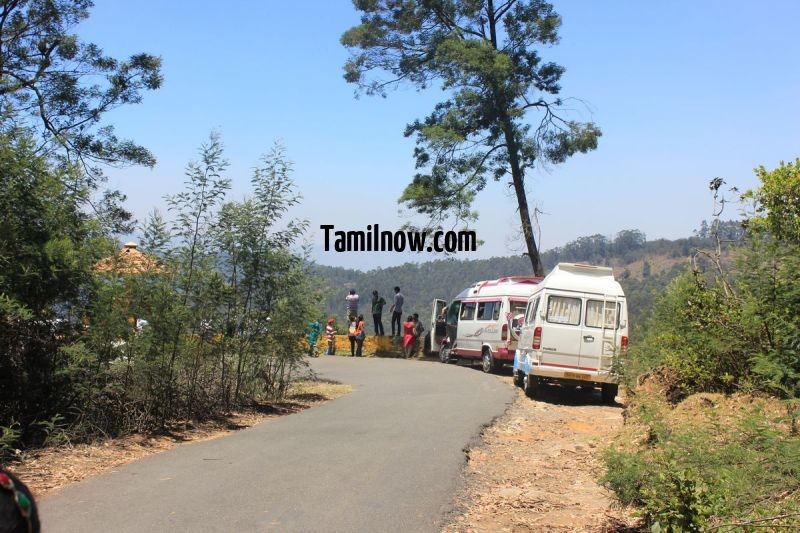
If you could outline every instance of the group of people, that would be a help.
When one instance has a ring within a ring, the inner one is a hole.
[[[394,292],[393,301],[389,309],[391,313],[391,337],[402,337],[404,357],[412,357],[417,353],[424,330],[417,313],[407,316],[406,321],[402,322],[404,299],[400,287],[396,286]],[[364,339],[366,338],[366,328],[364,316],[358,312],[360,298],[355,289],[351,289],[345,298],[346,310],[346,316],[351,353],[352,357],[361,357]],[[387,303],[377,290],[373,290],[372,294],[371,309],[373,319],[375,336],[386,336],[382,320],[383,309]],[[320,322],[316,321],[309,324],[308,332],[309,355],[313,357],[317,355],[316,343],[321,330]],[[327,321],[325,332],[327,339],[327,355],[334,355],[336,350],[335,341],[336,332],[335,319],[331,317]]]

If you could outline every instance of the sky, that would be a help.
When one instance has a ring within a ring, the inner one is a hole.
[[[118,109],[106,115],[120,136],[133,139],[150,149],[159,161],[153,169],[135,167],[109,170],[110,184],[128,195],[127,206],[141,222],[154,207],[166,212],[164,196],[181,191],[186,166],[212,131],[220,132],[230,161],[231,200],[247,196],[252,170],[277,141],[285,146],[303,202],[289,215],[308,220],[314,259],[321,264],[366,269],[441,258],[435,254],[390,253],[340,253],[323,250],[323,224],[333,224],[337,230],[361,230],[377,222],[382,229],[397,230],[406,222],[421,222],[396,202],[414,173],[413,140],[403,137],[405,125],[428,114],[446,95],[437,87],[421,92],[408,86],[381,97],[354,96],[354,87],[341,78],[348,52],[338,43],[342,32],[359,22],[359,15],[349,1],[276,2],[272,1],[188,2],[96,0],[90,17],[77,30],[82,39],[96,43],[115,58],[145,52],[163,57],[164,86],[145,95],[141,104]],[[800,42],[796,37],[796,21],[800,19],[800,2],[767,0],[759,3],[723,0],[652,2],[613,0],[598,2],[572,0],[552,2],[563,19],[559,44],[541,49],[542,57],[565,66],[561,96],[579,99],[573,118],[596,123],[603,132],[597,151],[577,155],[561,165],[531,170],[527,175],[529,204],[539,210],[540,248],[546,250],[587,235],[601,234],[610,237],[624,229],[640,229],[650,239],[687,237],[713,214],[708,182],[718,176],[742,190],[758,186],[752,169],[761,165],[771,168],[800,156]],[[517,203],[503,183],[491,183],[474,204],[481,218],[473,227],[483,244],[476,252],[457,254],[458,258],[482,258],[519,254]],[[730,203],[723,218],[739,218],[739,208]]]

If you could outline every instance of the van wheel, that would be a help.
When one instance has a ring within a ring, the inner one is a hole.
[[[431,340],[430,333],[428,333],[425,337],[423,345],[423,352],[426,357],[430,357],[431,353]]]
[[[607,404],[615,405],[615,399],[618,393],[618,384],[603,383],[601,386],[601,393],[602,401]]]
[[[497,364],[493,357],[491,353],[488,349],[484,349],[482,359],[482,368],[485,373],[494,373],[497,369]]]
[[[540,384],[538,377],[529,374],[525,374],[523,378],[523,389],[526,395],[530,398],[535,398],[539,392]]]
[[[518,370],[514,370],[513,377],[513,381],[515,386],[519,387],[523,387],[524,386],[523,379],[523,374]]]
[[[450,354],[451,350],[449,346],[445,347],[440,348],[439,357],[440,355],[440,360],[441,362],[446,364],[450,362]]]

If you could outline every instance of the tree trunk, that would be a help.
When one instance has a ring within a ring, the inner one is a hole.
[[[511,119],[508,114],[508,106],[501,96],[501,92],[498,87],[494,86],[495,103],[500,124],[504,134],[511,170],[513,184],[517,199],[522,231],[533,270],[535,276],[544,276],[544,270],[537,245],[534,236],[524,183],[524,173],[519,161],[519,152],[517,140]],[[497,36],[496,25],[498,21],[493,0],[487,0],[487,17],[489,25],[491,45],[497,50]]]
[[[513,184],[517,199],[522,231],[533,270],[535,276],[544,276],[545,274],[538,247],[535,240],[524,184],[524,174],[520,165],[517,144],[510,119],[506,116],[501,116],[500,120],[503,128],[510,164]]]

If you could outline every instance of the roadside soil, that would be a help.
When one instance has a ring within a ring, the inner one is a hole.
[[[269,403],[251,409],[229,413],[219,418],[202,422],[189,421],[172,424],[167,431],[157,434],[136,434],[92,443],[41,449],[24,453],[19,461],[8,465],[28,486],[37,498],[53,492],[64,486],[113,469],[124,464],[188,443],[214,439],[268,420],[316,406],[348,393],[352,390],[351,386],[320,380],[302,380],[293,384],[285,401]]]
[[[547,385],[538,400],[531,400],[519,389],[517,398],[504,415],[483,431],[480,442],[468,450],[464,485],[456,497],[457,514],[443,530],[448,533],[587,531],[636,531],[637,522],[628,511],[616,505],[611,494],[597,483],[602,471],[600,455],[610,440],[623,426],[622,405],[611,406],[602,404],[599,392]],[[513,386],[509,369],[507,375],[497,377]]]

